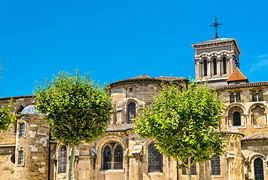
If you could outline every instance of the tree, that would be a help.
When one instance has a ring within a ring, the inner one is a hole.
[[[8,105],[1,106],[0,109],[0,130],[7,130],[10,124],[11,124],[16,121],[16,116],[14,114],[13,115],[11,111],[12,105],[10,104],[6,104]]]
[[[217,155],[219,155],[223,152],[224,144],[224,138],[218,130],[223,104],[215,91],[210,89],[207,85],[197,85],[196,83],[192,83],[186,88],[181,89],[179,86],[173,85],[164,85],[161,91],[155,96],[152,106],[148,107],[144,110],[144,114],[135,120],[135,130],[141,137],[152,139],[155,143],[157,148],[164,154],[171,157],[182,164],[180,165],[186,168],[188,179],[191,179],[190,167],[197,162],[201,162],[212,158]]]
[[[110,113],[112,109],[110,97],[106,90],[104,90],[95,85],[88,76],[79,76],[77,72],[76,77],[67,73],[62,72],[57,76],[51,82],[47,82],[45,86],[38,86],[34,95],[35,97],[37,109],[44,115],[44,117],[48,122],[51,128],[52,136],[62,143],[71,146],[71,154],[69,172],[69,180],[74,180],[74,168],[75,152],[76,146],[80,144],[82,141],[91,142],[95,140],[100,135],[105,132],[110,117]]]

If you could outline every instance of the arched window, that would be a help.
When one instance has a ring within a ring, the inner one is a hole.
[[[163,157],[161,153],[155,148],[154,143],[151,143],[148,147],[148,171],[150,172],[159,171],[157,172],[162,172],[163,166]]]
[[[123,169],[123,149],[121,145],[117,144],[114,151],[114,169]]]
[[[26,135],[25,134],[25,123],[23,122],[24,123],[19,123],[19,137]]]
[[[207,60],[205,60],[203,61],[204,71],[204,76],[207,76]]]
[[[112,155],[111,147],[108,145],[106,145],[103,151],[103,168],[104,170],[111,169]]]
[[[255,104],[251,110],[251,114],[252,122],[254,124],[262,124],[266,123],[265,107],[264,109],[264,107],[259,105],[258,103],[256,106]]]
[[[237,111],[233,113],[233,126],[241,126],[241,117],[240,112]]]
[[[130,102],[129,104],[128,102],[127,109],[127,123],[131,123],[131,119],[135,118],[136,114],[136,106],[135,102]]]
[[[61,146],[58,157],[58,173],[66,173],[67,156],[67,149],[65,145]]]
[[[221,171],[220,166],[220,157],[218,156],[219,157],[215,157],[215,158],[211,160],[211,174],[214,175],[220,175]]]
[[[213,58],[212,63],[213,61],[213,75],[217,75],[217,62],[216,58]]]
[[[103,149],[102,156],[102,168],[103,170],[114,169],[123,169],[123,149],[121,145],[118,143],[112,142],[110,143],[105,145]]]
[[[258,158],[254,160],[254,168],[255,180],[264,180],[263,164],[263,163],[262,159]]]
[[[227,62],[226,57],[223,57],[223,74],[226,74],[227,72]]]
[[[24,161],[24,154],[23,150],[19,150],[18,153],[18,163],[19,165],[23,165]]]

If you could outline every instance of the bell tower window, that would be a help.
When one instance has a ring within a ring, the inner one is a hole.
[[[213,64],[213,75],[217,75],[217,62],[216,58],[213,58],[213,62],[212,60]]]
[[[227,62],[226,57],[223,57],[223,74],[226,74],[227,72]]]
[[[204,71],[204,76],[207,76],[207,60],[205,60],[203,61]]]

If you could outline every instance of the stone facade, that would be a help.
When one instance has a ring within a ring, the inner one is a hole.
[[[268,155],[268,124],[267,113],[268,91],[268,82],[250,83],[233,78],[231,83],[228,79],[239,67],[239,49],[235,39],[218,39],[195,44],[196,80],[201,83],[207,81],[209,85],[214,86],[225,104],[225,111],[222,116],[220,129],[226,138],[227,142],[224,154],[216,159],[200,163],[193,167],[193,180],[228,180],[261,179],[268,179],[267,159]],[[75,169],[75,178],[80,180],[170,180],[187,178],[182,167],[177,174],[177,163],[169,157],[163,156],[154,148],[152,141],[139,138],[133,131],[133,125],[132,118],[140,115],[145,107],[151,104],[155,95],[161,87],[161,83],[173,82],[182,87],[187,85],[188,80],[184,78],[164,77],[153,78],[145,75],[112,83],[109,88],[114,109],[106,134],[91,144],[84,143],[80,144],[76,152]],[[20,115],[15,126],[11,126],[9,130],[0,133],[0,178],[5,179],[36,180],[40,179],[61,180],[67,179],[70,152],[68,147],[52,140],[49,134],[49,129],[45,122],[34,108],[34,103],[32,97],[14,97],[15,105],[14,111]],[[1,105],[6,104],[10,98],[4,98],[0,100]]]

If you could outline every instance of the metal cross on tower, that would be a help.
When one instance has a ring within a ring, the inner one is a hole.
[[[217,17],[215,17],[215,19],[214,23],[209,26],[214,27],[215,31],[215,39],[219,38],[218,33],[218,28],[221,24],[222,26],[222,23],[219,23],[217,19]]]

